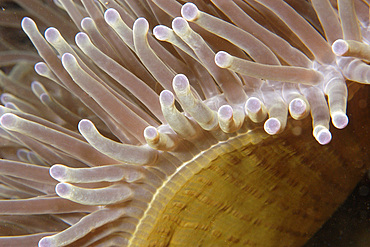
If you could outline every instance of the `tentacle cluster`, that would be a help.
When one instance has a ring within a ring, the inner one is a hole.
[[[228,139],[247,134],[250,129],[264,123],[264,129],[270,136],[282,132],[287,124],[288,112],[293,119],[300,120],[312,114],[313,135],[320,144],[328,144],[332,138],[329,129],[330,117],[335,128],[344,128],[348,123],[346,108],[348,93],[346,80],[367,84],[370,80],[368,33],[369,18],[367,2],[341,0],[334,6],[327,0],[312,0],[310,6],[316,14],[305,18],[284,1],[255,0],[249,1],[213,0],[211,5],[199,2],[199,7],[193,3],[181,4],[174,0],[130,1],[104,1],[82,0],[80,5],[70,0],[55,1],[60,9],[53,9],[59,16],[68,13],[79,31],[72,42],[66,31],[50,27],[41,35],[35,22],[29,17],[22,18],[22,28],[34,45],[42,59],[34,66],[37,76],[25,68],[39,59],[36,54],[13,53],[6,63],[4,53],[0,52],[1,67],[12,66],[9,73],[0,72],[0,82],[5,91],[1,96],[0,137],[4,147],[0,164],[0,201],[1,214],[10,215],[25,214],[30,217],[35,214],[53,214],[53,218],[42,217],[45,226],[34,226],[41,231],[15,233],[18,237],[0,237],[0,245],[14,245],[39,241],[39,246],[64,246],[69,244],[103,246],[118,244],[127,245],[158,188],[171,176],[197,157],[207,159],[215,158],[211,151],[203,157],[198,156],[204,151]],[[17,0],[16,3],[34,13],[37,8],[24,5],[26,1]],[[26,221],[17,224],[17,219],[6,219],[13,225],[25,227]],[[30,89],[19,81],[33,80]],[[26,62],[18,63],[20,54]],[[149,25],[156,25],[151,34]],[[27,205],[28,211],[18,209]],[[95,228],[94,236],[88,233]],[[55,225],[50,230],[46,225]],[[296,1],[303,5],[307,1]]]

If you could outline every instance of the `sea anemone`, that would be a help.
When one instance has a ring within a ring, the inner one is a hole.
[[[369,166],[367,137],[356,122],[339,132],[337,141],[329,131],[330,119],[334,127],[342,130],[349,122],[346,112],[348,99],[354,97],[354,108],[366,108],[367,92],[360,98],[360,84],[370,83],[370,49],[368,45],[369,2],[360,0],[298,0],[238,0],[186,1],[164,0],[130,1],[14,0],[5,3],[0,18],[3,33],[16,29],[22,16],[21,27],[37,50],[38,55],[23,42],[14,42],[17,32],[2,40],[0,55],[0,81],[2,88],[1,105],[0,215],[0,246],[131,246],[300,246],[310,238],[344,200]],[[309,135],[309,114],[312,120],[313,138]],[[367,122],[366,112],[360,121]],[[43,36],[38,31],[47,27]]]

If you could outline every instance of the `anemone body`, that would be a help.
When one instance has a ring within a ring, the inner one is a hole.
[[[58,0],[55,4],[33,1],[14,0],[7,5],[1,16],[3,29],[14,28],[13,20],[23,17],[21,27],[36,48],[37,53],[28,50],[23,45],[4,41],[0,53],[2,100],[1,112],[0,209],[2,226],[0,245],[9,246],[233,246],[301,246],[312,236],[345,199],[369,166],[366,131],[357,125],[368,121],[367,107],[368,91],[355,98],[360,85],[369,83],[369,48],[368,43],[369,7],[367,1],[354,0],[322,1],[272,1],[258,0],[181,3],[174,0],[128,1]],[[331,142],[330,121],[338,129],[346,128],[349,120],[346,113],[348,98],[353,98],[352,106],[366,113],[352,112],[353,125],[337,133],[339,137]],[[43,36],[38,30],[47,28]]]

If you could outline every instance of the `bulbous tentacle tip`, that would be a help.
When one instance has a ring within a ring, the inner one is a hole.
[[[37,28],[36,24],[32,19],[28,17],[24,17],[21,22],[21,26],[24,32],[27,34],[30,29],[31,28],[35,28],[35,27]]]
[[[18,117],[15,114],[11,113],[6,113],[0,117],[0,122],[1,126],[5,128],[5,129],[12,130],[15,126],[17,122]]]
[[[217,52],[214,59],[217,66],[218,66],[222,68],[227,68],[231,66],[232,62],[232,56],[227,53],[228,52],[222,51],[218,51],[220,52]]]
[[[332,50],[335,55],[340,56],[341,56],[348,52],[349,48],[349,47],[348,43],[345,40],[339,39],[332,44]]]
[[[159,99],[161,104],[166,105],[164,106],[169,106],[174,104],[175,99],[173,93],[171,91],[167,90],[163,90],[160,94]]]
[[[180,17],[176,17],[172,22],[172,28],[175,32],[177,34],[180,36],[186,35],[187,33],[190,29],[190,27],[188,23],[184,18]]]
[[[230,133],[235,131],[236,127],[236,124],[233,118],[233,114],[234,115],[232,107],[228,105],[224,105],[220,107],[218,111],[218,120],[220,128],[226,133]]]
[[[83,30],[89,29],[89,27],[94,25],[93,22],[92,18],[90,17],[84,17],[81,21],[81,26]]]
[[[55,28],[54,27],[50,27],[46,29],[44,34],[45,38],[48,42],[52,44],[56,42],[61,36],[60,32]]]
[[[113,25],[119,20],[120,16],[117,10],[113,9],[114,8],[110,8],[106,10],[104,14],[104,18],[106,22],[110,25]]]
[[[69,196],[72,192],[72,185],[71,185],[67,183],[60,183],[56,185],[55,190],[56,194],[61,197],[64,198],[68,198]]]
[[[200,14],[199,10],[195,4],[191,3],[187,3],[183,5],[181,9],[181,13],[182,17],[188,21],[194,21],[198,18]]]
[[[159,134],[156,128],[152,126],[148,126],[144,131],[144,135],[146,139],[151,139],[149,140],[154,141],[158,139],[159,139]]]
[[[247,112],[253,113],[257,113],[262,110],[262,104],[263,104],[258,98],[254,97],[250,97],[247,101],[245,105],[245,108]]]
[[[50,96],[46,93],[41,93],[39,97],[42,103],[47,105],[47,104],[51,103],[52,100]]]
[[[38,247],[57,247],[57,245],[58,244],[54,243],[52,236],[47,236],[49,237],[43,237],[40,241],[39,240]]]
[[[95,129],[93,122],[87,119],[83,119],[79,121],[78,128],[81,134],[82,133],[88,133]]]
[[[39,62],[35,64],[34,68],[36,73],[40,75],[44,75],[48,72],[48,68],[46,64],[43,62]]]
[[[245,111],[248,116],[253,122],[258,123],[259,123],[265,120],[267,115],[267,112],[264,105],[261,100],[255,97],[251,97],[246,101],[245,106]]]
[[[153,30],[153,34],[157,39],[161,41],[165,41],[168,40],[169,37],[172,30],[169,28],[163,25],[157,25]]]
[[[149,24],[147,20],[145,18],[141,17],[137,19],[136,19],[133,25],[133,29],[135,33],[136,32],[139,31],[143,33],[147,33],[149,30]]]
[[[15,110],[19,110],[16,105],[11,102],[7,102],[9,103],[4,104],[5,107],[9,109]]]
[[[339,129],[341,129],[345,128],[348,124],[349,120],[346,114],[342,112],[337,112],[333,114],[332,115],[332,122],[335,127]]]
[[[37,81],[33,81],[31,84],[31,89],[36,96],[39,97],[42,93],[46,91],[44,87],[41,83]]]
[[[279,134],[277,133],[281,132],[282,128],[281,122],[276,118],[270,118],[265,122],[264,126],[264,130],[269,134],[272,135]]]
[[[55,164],[57,165],[54,165],[49,169],[49,173],[51,177],[58,181],[64,181],[67,175],[67,167],[63,165]]]
[[[65,67],[67,71],[74,69],[76,64],[77,64],[77,60],[76,59],[72,54],[68,53],[64,53],[62,56],[62,62],[64,69]]]
[[[0,95],[0,100],[2,104],[5,104],[9,102],[10,100],[10,94],[6,93],[4,93]]]
[[[238,108],[234,109],[229,105],[224,105],[219,108],[218,113],[218,119],[220,128],[226,133],[231,133],[236,131],[241,128],[242,125],[244,121],[245,115],[243,110]]]
[[[295,98],[297,99],[293,99],[289,104],[289,112],[293,119],[298,120],[305,118],[308,114],[310,110],[309,103],[304,100],[300,98]]]
[[[224,105],[220,107],[218,111],[219,120],[223,120],[226,121],[232,119],[233,115],[233,110],[231,106],[229,105]]]
[[[76,44],[80,47],[85,45],[89,43],[89,42],[91,43],[90,39],[87,34],[83,32],[80,32],[76,34],[75,39]]]
[[[315,138],[318,142],[319,144],[324,145],[328,144],[331,141],[332,137],[331,133],[330,132],[326,127],[319,125],[315,127],[313,131],[313,134]]]
[[[185,75],[181,74],[177,74],[173,79],[173,87],[176,93],[176,94],[180,93],[186,93],[186,91],[190,90],[189,87],[189,83],[188,79]]]
[[[153,148],[159,150],[168,151],[173,149],[176,147],[177,141],[169,135],[165,133],[160,133],[156,128],[152,126],[148,126],[144,131],[144,135],[145,139],[146,140],[148,145]]]

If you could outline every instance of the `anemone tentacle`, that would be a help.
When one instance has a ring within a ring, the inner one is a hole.
[[[5,42],[0,43],[0,84],[1,88],[0,127],[0,224],[9,226],[0,231],[0,245],[77,246],[124,246],[211,245],[276,246],[276,240],[285,246],[300,246],[316,231],[342,202],[370,164],[367,154],[355,160],[368,146],[344,130],[342,135],[353,151],[348,155],[330,131],[330,121],[335,128],[342,129],[348,125],[347,102],[358,90],[357,84],[369,84],[369,16],[368,3],[361,0],[283,1],[252,0],[238,1],[225,0],[199,1],[149,0],[129,1],[58,0],[53,4],[35,0],[28,6],[24,0],[13,0],[14,18],[22,18],[21,27],[40,55],[24,50],[22,44]],[[14,24],[0,13],[0,27],[14,28]],[[313,138],[306,137],[309,121],[310,112]],[[50,16],[57,16],[66,21],[62,26]],[[304,5],[313,10],[305,15],[300,13]],[[29,225],[37,214],[40,221]],[[44,7],[49,8],[43,14],[39,11]]]

